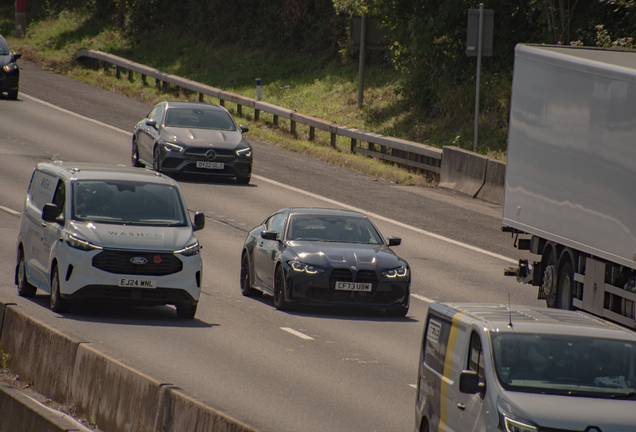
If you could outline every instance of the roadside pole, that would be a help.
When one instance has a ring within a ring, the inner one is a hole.
[[[366,15],[361,15],[360,42],[359,67],[358,97],[358,107],[361,108],[363,104],[363,89],[364,83],[365,61],[365,52],[366,46],[365,42],[366,38]]]
[[[482,52],[483,28],[483,4],[479,4],[479,20],[478,43],[477,59],[476,82],[475,107],[474,129],[473,152],[476,152],[478,139],[478,130],[479,108],[480,75]]]
[[[23,38],[26,33],[26,0],[16,0],[16,5],[15,26],[16,24],[15,34],[16,38]]]

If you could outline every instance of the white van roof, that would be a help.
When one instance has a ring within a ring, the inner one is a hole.
[[[471,323],[478,322],[486,331],[505,332],[512,332],[579,335],[595,336],[614,339],[636,340],[636,333],[625,328],[580,311],[572,311],[535,306],[489,304],[485,303],[432,303],[429,308],[451,319],[457,312],[464,316],[458,317],[461,322]],[[508,325],[512,321],[512,328]]]
[[[56,161],[54,162],[42,162],[37,165],[38,169],[56,174],[68,179],[81,179],[88,180],[92,179],[109,180],[121,179],[134,180],[155,183],[176,184],[176,181],[165,175],[143,168],[134,168],[129,166],[123,165],[104,164],[83,162],[74,162]]]

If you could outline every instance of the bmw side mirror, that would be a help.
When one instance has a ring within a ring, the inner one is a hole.
[[[60,225],[64,225],[64,218],[58,215],[58,205],[51,203],[46,203],[42,211],[42,218],[45,222],[49,222],[56,223]]]
[[[477,372],[468,370],[463,370],[460,375],[459,380],[459,389],[461,393],[472,394],[481,393],[485,388],[485,384],[479,382],[479,378]]]
[[[241,131],[241,133],[247,133],[249,130],[249,128],[243,125],[240,125],[239,127]]]
[[[147,126],[152,127],[156,129],[157,128],[157,124],[156,120],[152,119],[147,119],[145,123],[146,123]]]
[[[261,234],[261,238],[265,240],[278,240],[279,233],[275,231],[268,230],[266,231],[262,231]]]
[[[399,246],[401,243],[401,239],[400,237],[390,236],[388,237],[387,238],[389,247],[390,246]]]
[[[21,54],[17,53],[14,53],[13,56],[14,62],[18,60],[20,57],[21,59]]]
[[[199,212],[195,212],[194,218],[193,231],[195,231],[203,229],[205,225],[205,218],[204,213]]]

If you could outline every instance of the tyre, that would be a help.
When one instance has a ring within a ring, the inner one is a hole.
[[[8,91],[7,94],[7,98],[11,100],[17,100],[18,96],[18,90],[13,90],[15,91]]]
[[[543,278],[542,287],[545,297],[547,307],[553,308],[557,308],[557,281],[555,281],[557,264],[557,254],[555,246],[549,242],[546,246],[542,260]]]
[[[195,316],[197,309],[197,305],[177,305],[176,310],[178,318],[185,319],[193,319]]]
[[[18,295],[22,297],[32,297],[36,295],[37,288],[29,283],[28,283],[26,275],[26,263],[24,253],[20,250],[20,254],[17,271],[17,283]]]
[[[262,292],[251,287],[251,282],[249,264],[249,260],[247,252],[243,256],[241,261],[240,284],[241,292],[243,296],[254,297],[261,296]]]
[[[156,145],[154,149],[153,156],[153,170],[160,173],[161,169],[160,154],[160,150],[159,145]]]
[[[62,298],[60,293],[59,272],[57,267],[54,267],[52,274],[51,281],[51,286],[50,307],[53,311],[58,313],[67,312],[69,309],[69,302]]]
[[[139,154],[137,141],[136,137],[133,137],[132,145],[131,158],[131,166],[134,167],[139,167],[139,168],[144,166],[144,164],[139,161]]]
[[[283,270],[282,265],[278,265],[275,272],[274,285],[274,297],[273,302],[276,309],[282,311],[290,310],[291,306],[289,302],[285,299],[284,290],[285,292],[285,285],[284,274]]]
[[[559,272],[557,290],[557,306],[559,309],[572,310],[574,309],[572,302],[574,287],[573,288],[574,280],[574,273],[570,262],[565,262],[562,266]]]
[[[249,184],[251,180],[251,176],[246,176],[248,177],[236,177],[236,181],[238,184],[242,184],[245,185]]]

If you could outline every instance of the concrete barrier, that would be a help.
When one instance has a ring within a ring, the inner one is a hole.
[[[0,336],[0,349],[11,355],[9,362],[9,368],[20,376],[22,381],[32,382],[35,389],[48,397],[61,403],[68,403],[76,355],[79,344],[87,342],[81,338],[59,331],[52,326],[27,315],[25,311],[18,306],[8,305],[4,311],[2,332]]]
[[[37,402],[20,391],[11,387],[4,383],[0,382],[0,432],[63,432],[78,431],[81,429],[72,423],[63,419],[63,414],[47,409]]]
[[[503,205],[506,167],[506,163],[490,158],[487,161],[484,184],[475,197],[482,200],[496,204]]]
[[[488,158],[472,152],[455,147],[445,146],[443,149],[442,162],[440,170],[440,180],[439,187],[455,190],[469,195],[475,197],[484,184]]]
[[[79,412],[93,418],[102,430],[114,431],[156,432],[152,427],[155,421],[161,386],[166,384],[135,369],[123,361],[101,351],[96,347],[90,344],[82,344],[78,349],[74,366],[70,400],[72,404],[78,408]]]
[[[241,421],[231,417],[188,395],[180,389],[175,387],[163,387],[162,400],[157,413],[157,420],[152,431],[178,432],[182,431],[195,432],[257,432],[254,428]],[[265,432],[264,429],[259,428],[258,432]]]

